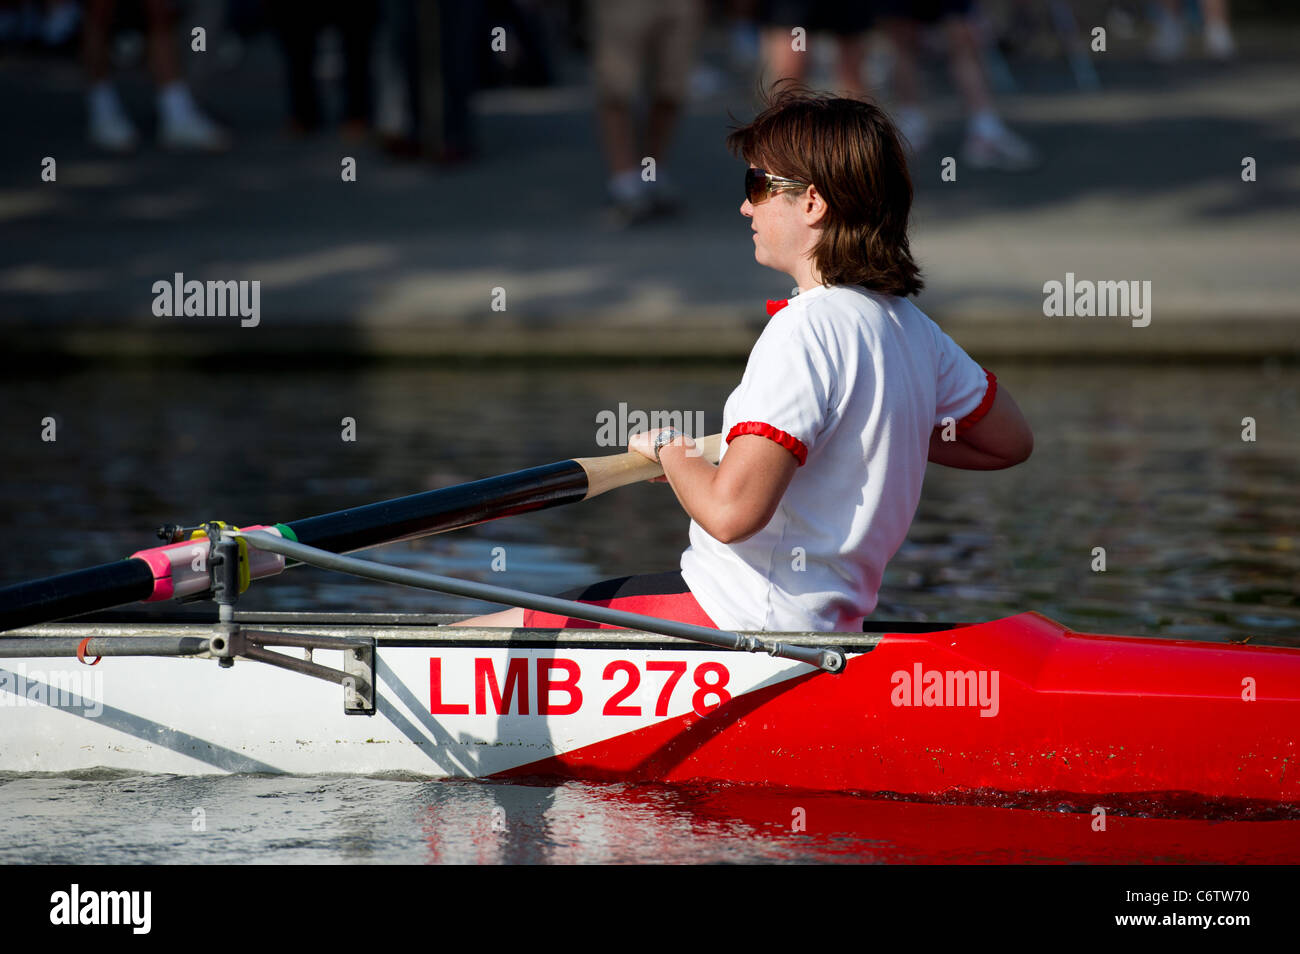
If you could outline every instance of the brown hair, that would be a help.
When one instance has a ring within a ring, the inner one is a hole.
[[[912,258],[907,233],[913,190],[900,137],[888,116],[872,103],[814,92],[800,84],[786,79],[775,84],[763,95],[763,111],[749,123],[733,130],[727,137],[728,148],[739,157],[774,174],[813,183],[829,206],[812,256],[825,285],[860,285],[877,292],[902,297],[915,294],[923,288],[920,270]]]

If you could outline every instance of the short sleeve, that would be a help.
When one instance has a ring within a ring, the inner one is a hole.
[[[959,431],[968,428],[984,417],[996,396],[997,383],[995,375],[980,366],[942,330],[935,326],[935,341],[938,351],[935,428],[942,426],[947,418],[955,419]]]
[[[835,379],[830,350],[819,338],[803,314],[773,318],[755,345],[740,384],[728,401],[727,414],[730,425],[725,437],[728,443],[737,437],[752,434],[765,437],[788,449],[802,466],[825,428],[830,414],[832,383]]]

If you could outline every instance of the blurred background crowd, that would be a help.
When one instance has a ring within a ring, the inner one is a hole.
[[[79,58],[85,73],[86,136],[97,149],[126,154],[139,146],[139,125],[117,93],[115,74],[145,64],[155,85],[158,143],[179,150],[225,150],[238,142],[240,117],[214,118],[190,91],[182,61],[192,51],[207,53],[220,70],[238,70],[251,44],[274,43],[281,65],[280,88],[265,91],[283,100],[285,132],[302,138],[335,126],[346,140],[374,139],[393,155],[454,165],[476,160],[475,92],[497,86],[544,87],[584,80],[594,86],[596,124],[607,171],[607,201],[625,224],[672,212],[681,199],[672,174],[671,147],[684,102],[730,82],[794,77],[849,94],[887,99],[901,131],[918,154],[932,141],[923,67],[944,64],[966,114],[962,158],[972,167],[1018,172],[1035,168],[1041,156],[1031,139],[1011,129],[998,113],[998,94],[1016,90],[1012,64],[1023,58],[1058,61],[1063,75],[1082,90],[1098,88],[1094,56],[1115,44],[1141,45],[1156,64],[1194,56],[1227,62],[1237,55],[1227,0],[600,0],[195,0],[0,0],[0,50],[12,55]],[[645,175],[644,156],[656,158],[654,175]],[[699,56],[707,37],[718,55]]]

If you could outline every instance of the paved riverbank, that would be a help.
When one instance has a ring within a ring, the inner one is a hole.
[[[84,143],[80,75],[71,63],[0,62],[0,101],[7,102],[11,135],[1,157],[0,331],[11,354],[30,357],[314,357],[743,357],[765,320],[763,299],[788,295],[788,281],[754,264],[748,229],[738,214],[740,165],[721,145],[729,114],[749,116],[747,87],[732,80],[693,101],[672,157],[661,164],[686,199],[682,215],[631,229],[616,229],[605,215],[590,88],[576,81],[551,90],[486,92],[478,98],[481,156],[455,169],[395,159],[328,134],[301,141],[283,136],[279,63],[269,42],[261,42],[234,72],[207,71],[194,81],[200,97],[234,130],[235,149],[217,156],[175,156],[149,144],[129,159],[98,156]],[[1045,154],[1042,169],[1019,177],[959,169],[957,182],[940,182],[940,159],[959,153],[960,113],[946,93],[935,108],[938,140],[918,161],[915,245],[929,284],[919,304],[976,355],[1246,356],[1300,355],[1295,283],[1300,247],[1300,112],[1295,95],[1300,40],[1286,33],[1241,32],[1242,60],[1225,68],[1194,62],[1161,69],[1132,57],[1100,62],[1103,90],[1080,94],[1060,62],[1016,66],[1022,91],[1002,99],[1007,118]],[[179,272],[188,279],[260,281],[259,324],[242,329],[237,319],[155,317],[153,284]],[[1138,328],[1127,318],[1045,318],[1043,286],[1069,274],[1078,280],[1151,282],[1150,324]],[[142,76],[122,83],[127,103],[148,134],[151,93]],[[48,155],[58,160],[56,183],[40,181],[40,163]],[[357,158],[357,182],[340,181],[343,156]],[[1242,182],[1242,159],[1256,162],[1257,182]]]

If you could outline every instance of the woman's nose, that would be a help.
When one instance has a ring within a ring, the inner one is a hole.
[[[748,217],[752,217],[753,211],[753,207],[748,198],[746,198],[742,203],[739,210],[741,215]]]

